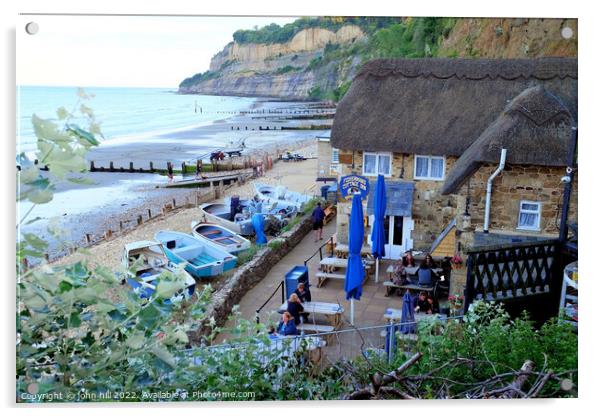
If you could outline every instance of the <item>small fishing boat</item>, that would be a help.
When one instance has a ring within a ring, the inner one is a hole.
[[[262,199],[257,195],[252,199],[240,199],[236,200],[237,196],[230,198],[224,198],[224,204],[231,207],[233,203],[241,207],[241,212],[245,213],[248,211],[251,216],[256,213],[259,213],[276,216],[280,219],[289,218],[293,218],[298,212],[297,206],[286,201],[275,201],[266,199]]]
[[[202,222],[212,223],[220,225],[237,234],[244,236],[250,236],[255,234],[255,233],[251,219],[251,213],[247,211],[239,213],[233,215],[230,205],[218,203],[206,203],[199,206],[203,216]]]
[[[299,193],[287,190],[287,188],[282,186],[275,186],[259,183],[254,184],[256,195],[263,199],[266,199],[273,202],[277,202],[294,205],[299,210],[303,209],[304,205],[309,202],[313,197]]]
[[[199,240],[191,235],[179,232],[162,230],[155,234],[155,239],[162,243],[169,260],[177,264],[184,263],[186,272],[187,271],[196,277],[213,277],[233,268],[236,266],[237,258],[229,252]]]
[[[179,271],[177,266],[169,260],[163,246],[158,241],[137,241],[124,246],[122,259],[122,263],[128,270],[126,280],[133,290],[139,293],[141,297],[150,298],[155,291],[156,281],[160,274],[166,271],[174,273],[179,272],[185,274],[186,283],[186,287],[182,292],[187,291],[189,296],[194,293],[196,282],[188,272],[184,271]],[[178,293],[171,300],[182,298],[184,293]]]
[[[236,254],[249,249],[251,245],[250,241],[241,236],[237,235],[233,232],[226,228],[217,224],[209,223],[203,223],[193,222],[191,225],[193,237],[231,253]]]

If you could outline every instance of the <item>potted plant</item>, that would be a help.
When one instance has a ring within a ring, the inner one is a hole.
[[[463,308],[464,300],[464,296],[456,294],[453,295],[448,297],[449,306],[450,308],[450,312],[451,316],[456,316],[460,315]]]

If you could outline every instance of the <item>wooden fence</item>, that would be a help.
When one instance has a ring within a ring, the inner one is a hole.
[[[535,321],[542,322],[558,313],[558,302],[564,266],[572,260],[565,255],[558,240],[550,240],[539,242],[507,245],[469,251],[467,262],[467,278],[465,294],[465,313],[474,301],[482,299],[488,301],[498,301],[504,303],[507,310],[513,316],[517,316],[525,309]]]

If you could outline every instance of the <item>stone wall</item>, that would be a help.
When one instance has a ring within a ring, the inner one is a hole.
[[[311,230],[311,217],[307,214],[295,227],[281,235],[282,244],[276,248],[264,247],[255,255],[253,259],[239,268],[223,287],[211,295],[211,300],[206,312],[207,317],[198,331],[190,336],[191,342],[196,344],[201,342],[203,337],[211,333],[210,319],[214,318],[216,326],[223,326],[231,313],[233,306],[239,303],[246,293],[264,278],[275,264],[276,264],[292,250]]]
[[[533,236],[539,238],[552,238],[558,235],[558,227],[564,186],[559,179],[565,174],[564,167],[508,166],[494,181],[491,203],[490,230],[512,235]],[[465,184],[455,195],[441,195],[440,190],[444,182],[432,180],[414,180],[414,155],[393,153],[392,176],[385,179],[414,181],[415,187],[412,214],[414,225],[412,235],[415,250],[429,250],[432,243],[445,228],[452,218],[462,214],[465,210],[468,185]],[[478,231],[483,225],[487,180],[496,168],[497,164],[488,164],[481,167],[470,180],[470,204],[468,210],[471,216],[471,225]],[[520,200],[537,201],[542,203],[541,231],[516,230]],[[363,160],[361,151],[340,150],[340,157],[342,168],[341,175],[347,175],[354,172],[361,175],[363,171]],[[575,174],[571,199],[569,221],[577,222],[577,174]],[[337,217],[337,234],[339,241],[346,242],[346,229],[348,220],[344,214]],[[446,160],[445,175],[450,172],[457,158],[448,156]],[[340,212],[344,212],[348,203],[340,201]]]
[[[515,166],[506,166],[504,170],[493,182],[490,212],[490,231],[495,232],[510,233],[517,236],[553,238],[558,236],[558,229],[562,207],[564,187],[560,180],[565,174],[565,169],[561,167]],[[472,223],[477,231],[482,230],[484,219],[487,180],[498,165],[490,164],[481,167],[470,179],[470,202],[469,211]],[[541,231],[533,231],[517,230],[520,200],[541,202]],[[569,222],[577,222],[578,177],[575,173],[569,213]],[[469,184],[465,184],[457,194],[464,200]]]

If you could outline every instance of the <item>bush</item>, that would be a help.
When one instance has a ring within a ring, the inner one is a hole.
[[[240,266],[252,260],[259,250],[258,246],[254,244],[251,244],[250,248],[244,252],[243,253],[239,253],[237,257],[237,266]]]

